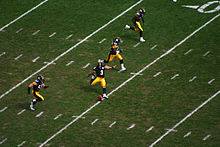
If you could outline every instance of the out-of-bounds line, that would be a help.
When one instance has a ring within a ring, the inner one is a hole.
[[[220,90],[217,91],[217,92],[210,97],[195,109],[190,113],[187,115],[181,120],[177,123],[169,130],[161,136],[155,141],[149,146],[152,147],[160,141],[172,131],[187,119],[190,117],[197,111],[205,105],[215,97],[219,94],[220,94]]]
[[[104,25],[88,36],[75,45],[59,56],[53,61],[52,62],[56,61],[58,57],[59,60],[59,58],[67,53],[85,41],[104,28],[117,19],[132,9],[137,5],[143,1],[144,0],[141,0],[139,1],[131,6],[131,7],[126,10],[114,18]],[[38,147],[40,147],[44,146],[44,145],[55,137],[66,129],[72,124],[75,122],[84,115],[99,104],[100,104],[100,101],[99,101],[96,103],[88,109],[73,120],[64,127],[57,132],[45,141]],[[45,65],[44,67],[46,68]]]
[[[44,66],[35,72],[19,83],[10,89],[0,96],[0,100],[1,99],[6,95],[8,94],[15,89],[21,85],[32,77],[34,76],[52,64],[60,58],[78,46],[87,40],[98,32],[105,28],[106,27],[117,19],[122,16],[129,11],[134,7],[143,1],[144,0],[141,0],[139,1],[123,12],[117,16],[101,27],[92,33],[76,44],[58,56],[53,60],[49,63]]]
[[[47,2],[49,0],[46,0],[42,2],[36,6],[26,12],[20,16],[9,23],[1,28],[0,27],[0,31],[4,30],[6,28],[10,25],[14,23],[15,22],[29,13],[36,9],[40,6]]]

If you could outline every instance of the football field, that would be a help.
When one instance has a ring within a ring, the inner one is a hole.
[[[17,146],[53,146],[58,147],[83,146],[121,146],[126,147],[159,146],[163,147],[178,146],[210,146],[215,147],[220,146],[220,6],[220,1],[204,0],[196,0],[192,1],[184,0],[135,0],[131,1],[123,0],[85,0],[81,1],[73,0],[12,0],[0,2],[0,109],[0,146],[6,147]],[[109,97],[102,102],[98,101],[98,95],[102,93],[102,86],[98,83],[93,86],[89,85],[90,79],[87,75],[97,63],[97,59],[106,59],[113,39],[118,36],[122,39],[119,49],[123,49],[122,56],[127,70],[119,73],[120,67],[119,61],[115,59],[107,65],[111,66],[117,65],[116,69],[106,70],[105,77],[107,84],[107,93]],[[36,79],[38,74],[42,74],[45,78],[45,83],[50,88],[40,90],[45,100],[35,105],[36,111],[31,111],[29,107],[32,97],[27,91],[27,86]],[[139,31],[124,30],[125,25],[132,25],[131,19],[140,8],[146,8],[145,21],[143,36],[146,42],[139,42]]]

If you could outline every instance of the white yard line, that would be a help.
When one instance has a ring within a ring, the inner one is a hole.
[[[115,120],[114,122],[109,125],[110,128],[117,123],[116,122]]]
[[[6,54],[6,52],[4,52],[0,54],[0,57]]]
[[[16,146],[19,147],[23,146],[26,142],[27,141],[25,141],[21,142],[21,143]]]
[[[1,142],[0,140],[0,145],[4,143],[6,140],[7,142],[7,138],[3,139]]]
[[[23,30],[23,28],[21,28],[15,32],[17,33],[17,34]]]
[[[179,74],[175,74],[175,75],[171,77],[171,81],[172,80],[179,76]]]
[[[173,132],[177,132],[177,130],[166,128],[165,129],[165,130]]]
[[[75,118],[79,116],[74,115],[71,117],[75,117]],[[80,117],[83,119],[85,119],[85,117]]]
[[[139,44],[140,46],[140,42],[139,42],[132,47],[136,48]]]
[[[143,75],[143,74],[131,73],[129,74],[136,75]]]
[[[0,100],[1,99],[6,95],[8,94],[15,89],[21,85],[34,76],[49,66],[53,63],[58,60],[65,55],[81,44],[94,35],[103,29],[116,20],[120,17],[122,16],[132,9],[137,5],[143,1],[144,0],[141,0],[139,1],[126,10],[122,12],[122,13],[117,16],[101,27],[92,33],[76,44],[58,56],[48,64],[44,66],[35,72],[19,83],[10,89],[0,96]]]
[[[183,54],[185,55],[189,54],[192,50],[191,48],[190,50],[189,50]]]
[[[100,119],[95,119],[92,123],[91,121],[91,125],[93,125]]]
[[[16,114],[19,115],[26,111],[26,109],[25,109],[21,110],[21,111]]]
[[[44,62],[44,64],[51,64],[49,63],[51,62]],[[56,65],[56,63],[55,63],[50,63],[54,65]]]
[[[36,6],[26,12],[20,16],[9,23],[1,28],[0,27],[0,31],[1,31],[8,27],[12,24],[20,19],[29,13],[36,9],[40,6],[47,2],[49,0],[46,0],[42,2]]]
[[[66,36],[66,40],[70,39],[71,38],[73,34],[70,34],[67,38]]]
[[[71,61],[65,65],[68,66],[73,63],[74,63],[74,61]]]
[[[209,81],[208,84],[210,84],[216,79],[213,79]]]
[[[55,32],[49,36],[49,38],[54,37],[52,36],[56,35],[56,32]]]
[[[24,55],[22,54],[21,54],[14,59],[17,60]]]
[[[41,112],[34,117],[40,117],[44,112]]]
[[[204,57],[208,55],[210,52],[211,51],[208,51],[204,54],[203,55]]]
[[[145,131],[146,132],[150,132],[154,127],[155,126],[151,126],[150,128]]]
[[[4,108],[0,110],[0,113],[6,110],[8,107],[4,107]]]
[[[32,62],[36,62],[40,57],[39,56],[37,57],[36,58],[32,60]]]
[[[107,39],[105,38],[100,41],[99,42],[100,45],[102,43]]]
[[[55,120],[62,116],[62,114],[60,114],[58,115],[53,119]]]
[[[155,45],[154,46],[149,49],[152,50],[157,47],[157,44]]]
[[[39,33],[41,31],[39,30],[38,30],[33,33],[32,34],[33,36]]]
[[[203,141],[207,140],[211,135],[210,134],[208,135],[207,136],[203,138]]]
[[[88,67],[90,64],[91,63],[88,63],[84,66],[83,67],[84,69]]]
[[[132,124],[131,126],[126,129],[129,130],[135,127],[136,125],[137,124]]]
[[[184,137],[184,138],[189,136],[191,133],[192,132],[189,132],[185,134]]]
[[[190,82],[194,81],[197,77],[198,76],[194,76],[193,78],[188,81]]]
[[[187,119],[190,117],[197,111],[205,105],[215,97],[219,94],[220,94],[220,90],[217,91],[217,92],[210,97],[195,109],[190,113],[184,117],[184,118],[177,123],[169,130],[161,136],[149,146],[152,147],[158,143],[160,141],[166,136],[173,130],[181,124]]]
[[[159,72],[154,75],[152,76],[155,77],[156,77],[162,73],[160,72]]]

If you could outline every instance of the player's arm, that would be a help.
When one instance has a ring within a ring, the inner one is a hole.
[[[136,15],[132,17],[132,22],[135,23],[136,21]]]
[[[144,25],[145,25],[144,21],[144,17],[143,16],[141,17],[143,24]]]
[[[94,70],[88,74],[87,75],[88,78],[89,76],[94,74],[96,72]]]
[[[33,87],[34,84],[32,83],[28,85],[28,94],[30,94],[30,90],[32,86]]]
[[[45,89],[49,87],[48,85],[43,84],[43,88]]]
[[[109,66],[107,66],[106,64],[105,69],[113,69],[117,66],[116,65],[112,66],[113,67]]]

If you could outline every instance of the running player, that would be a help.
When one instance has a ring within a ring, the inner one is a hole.
[[[36,80],[30,84],[29,83],[28,90],[28,94],[30,94],[31,87],[33,87],[32,93],[33,97],[32,101],[31,102],[30,109],[34,111],[35,110],[34,106],[37,102],[44,101],[44,97],[40,94],[40,90],[42,87],[46,89],[47,88],[50,86],[46,86],[44,83],[44,77],[42,75],[38,75]]]
[[[132,19],[132,21],[134,25],[133,27],[128,25],[125,26],[126,31],[127,30],[130,29],[136,31],[139,29],[140,33],[140,40],[141,42],[145,42],[144,38],[143,37],[143,29],[140,23],[140,20],[142,20],[144,26],[144,17],[143,17],[146,12],[144,8],[141,8],[140,10],[136,12],[136,13]]]
[[[110,66],[106,66],[104,65],[104,61],[99,59],[96,67],[94,67],[92,72],[91,72],[87,75],[89,78],[90,74],[92,76],[90,81],[90,85],[94,85],[99,82],[100,82],[103,89],[103,98],[108,98],[108,96],[106,94],[106,82],[104,76],[105,76],[104,73],[105,69],[112,69],[116,67],[116,65],[111,67]],[[96,77],[95,75],[96,72]]]
[[[120,42],[121,42],[120,37],[115,37],[113,41],[112,40],[111,50],[108,55],[107,59],[103,61],[105,62],[103,63],[109,63],[115,58],[116,58],[120,61],[121,69],[119,72],[125,71],[126,69],[124,66],[124,62],[122,56],[119,54],[123,52],[122,48],[121,50],[119,50],[119,46]]]

